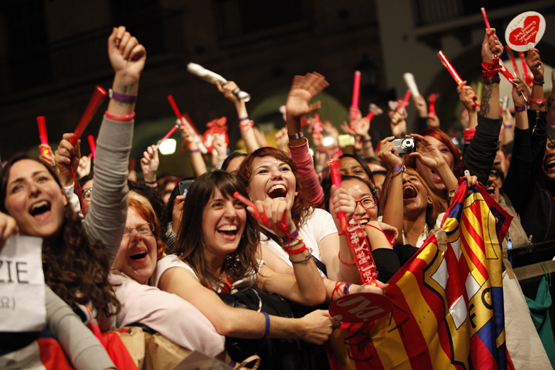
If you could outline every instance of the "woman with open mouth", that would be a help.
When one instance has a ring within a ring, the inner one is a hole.
[[[322,275],[332,280],[360,283],[360,274],[355,264],[348,264],[354,262],[352,251],[345,235],[339,236],[336,224],[332,215],[324,210],[315,207],[306,196],[302,180],[297,177],[297,166],[285,152],[274,148],[265,147],[257,150],[245,159],[240,168],[237,175],[248,190],[250,198],[254,201],[276,200],[283,203],[291,214],[295,229],[303,240],[311,254],[314,258]],[[262,259],[273,260],[276,255],[292,269],[293,265],[289,260],[287,254],[279,244],[279,240],[273,232],[261,223],[262,232],[261,239],[262,244],[261,253]],[[349,200],[345,199],[342,205],[348,207]],[[338,255],[346,263],[340,263]]]
[[[354,176],[342,175],[342,187],[350,198],[351,196],[356,204],[349,223],[357,222],[363,227],[378,271],[377,279],[383,282],[387,282],[395,273],[400,267],[399,260],[392,246],[395,242],[398,236],[397,229],[378,220],[379,208],[379,203],[374,186],[369,182],[358,176]],[[325,199],[328,211],[334,207],[332,194],[332,185],[326,180],[325,193]]]
[[[436,197],[441,203],[446,211],[449,206],[451,192],[458,188],[457,176],[462,176],[462,163],[459,151],[457,148],[445,133],[439,129],[435,128],[429,128],[420,132],[419,135],[410,135],[415,137],[416,145],[416,152],[406,157],[404,162],[406,166],[414,168],[434,193]],[[433,150],[438,152],[442,157],[436,155],[433,161],[425,160]]]
[[[381,208],[384,222],[397,228],[401,237],[397,239],[395,248],[398,252],[404,250],[399,256],[401,264],[407,261],[423,243],[430,231],[434,229],[438,221],[441,221],[440,213],[444,211],[443,206],[423,179],[415,169],[403,165],[395,147],[391,143],[392,137],[383,140],[380,145],[380,152],[378,156],[388,164],[392,169],[384,181]],[[439,158],[441,154],[436,153],[432,157]],[[419,156],[425,160],[430,158]]]
[[[287,235],[295,234],[295,224],[288,204],[292,187],[290,174],[278,184],[269,184],[268,191],[278,199],[269,197],[256,202],[257,210],[247,207],[233,195],[237,193],[248,199],[248,192],[237,177],[224,171],[215,171],[201,175],[190,187],[184,207],[182,222],[174,253],[159,260],[150,284],[187,300],[204,314],[220,334],[230,337],[251,339],[280,338],[301,339],[311,343],[322,344],[329,336],[337,323],[332,320],[326,310],[314,311],[300,318],[283,317],[261,313],[265,300],[258,298],[261,306],[254,310],[227,306],[218,295],[230,293],[232,297],[254,288],[265,293],[275,293],[301,305],[313,306],[321,303],[326,299],[331,300],[332,289],[326,290],[315,263],[310,255],[300,234],[294,240]],[[255,216],[256,212],[267,219],[268,229],[278,237],[281,245],[294,267],[294,275],[276,273],[256,257],[259,246],[260,228]],[[382,294],[382,289],[369,286],[364,288]],[[360,289],[363,287],[354,285],[350,289]],[[287,357],[288,353],[282,353],[279,357]],[[235,361],[244,359],[231,356]],[[287,232],[283,232],[282,222]],[[285,171],[285,166],[279,166]]]
[[[170,294],[148,284],[155,270],[158,260],[163,257],[165,248],[162,238],[160,222],[147,198],[136,193],[130,194],[126,225],[117,255],[113,264],[113,269],[110,275],[110,280],[114,285],[115,294],[121,304],[121,309],[116,318],[116,327],[123,327],[138,323],[145,325],[159,333],[178,345],[192,351],[197,350],[210,356],[225,360],[224,344],[225,338],[218,334],[210,321],[196,308],[190,303],[173,294]]]
[[[146,49],[122,27],[114,28],[108,40],[108,53],[115,75],[112,87],[113,93],[97,137],[95,193],[87,216],[83,222],[68,204],[59,179],[52,169],[39,161],[19,155],[14,156],[0,173],[0,211],[14,218],[20,234],[43,238],[42,249],[43,267],[46,284],[87,322],[98,320],[101,329],[106,330],[110,327],[120,307],[107,276],[117,252],[125,226],[127,203],[127,184],[129,153],[132,144],[134,111],[139,79],[146,60]],[[63,156],[55,155],[59,171],[71,174],[72,170],[71,156],[78,159],[78,149],[69,142],[73,134],[65,134],[59,149],[69,151]],[[97,359],[93,358],[87,360],[93,365]]]

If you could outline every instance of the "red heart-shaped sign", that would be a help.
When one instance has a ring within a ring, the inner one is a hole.
[[[517,28],[510,33],[509,40],[510,43],[516,45],[528,45],[530,42],[535,44],[536,36],[539,31],[540,20],[539,16],[536,15],[532,16],[528,16],[524,21],[523,27]]]

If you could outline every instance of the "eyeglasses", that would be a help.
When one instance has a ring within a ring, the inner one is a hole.
[[[126,227],[125,230],[123,234],[123,237],[128,237],[132,234],[132,230],[136,230],[139,235],[146,236],[152,235],[155,229],[154,225],[151,223],[147,223],[136,226],[135,228]]]
[[[91,196],[92,188],[86,188],[88,189],[83,189],[82,195],[83,193],[83,199],[91,201]]]
[[[367,197],[355,202],[355,210],[359,203],[363,208],[367,209],[371,209],[375,208],[376,205],[375,200],[373,197]]]

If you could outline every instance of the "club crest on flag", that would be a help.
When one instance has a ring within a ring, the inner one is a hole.
[[[370,323],[354,324],[347,329],[336,331],[331,340],[338,366],[345,369],[513,369],[505,344],[502,273],[502,242],[512,218],[500,208],[482,187],[468,188],[464,181],[459,188],[448,211],[443,219],[442,228],[430,235],[416,255],[403,266],[389,282],[386,295],[394,304],[391,314]]]

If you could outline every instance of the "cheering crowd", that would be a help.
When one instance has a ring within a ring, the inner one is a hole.
[[[464,111],[465,142],[461,151],[440,127],[438,116],[429,113],[423,96],[412,97],[419,116],[419,133],[407,133],[406,113],[402,108],[391,116],[391,135],[374,147],[369,132],[371,123],[357,108],[351,108],[350,120],[341,127],[355,138],[352,154],[342,154],[334,125],[323,123],[336,142],[326,146],[316,132],[313,139],[315,158],[310,154],[300,118],[313,114],[321,107],[312,100],[329,85],[323,76],[316,72],[294,77],[284,110],[285,128],[277,134],[277,148],[267,146],[256,133],[244,102],[233,93],[239,89],[233,81],[216,88],[235,105],[247,153],[234,152],[229,155],[224,141],[216,138],[213,170],[207,166],[194,130],[185,124],[178,128],[187,144],[196,177],[184,193],[176,178],[156,178],[159,162],[157,146],[147,147],[140,162],[144,179],[138,182],[129,179],[129,160],[139,82],[146,60],[146,49],[122,27],[114,29],[108,40],[108,54],[115,73],[111,98],[97,138],[94,164],[80,156],[79,143],[70,132],[64,135],[58,148],[35,159],[19,153],[4,163],[0,177],[0,246],[13,234],[42,237],[42,261],[46,290],[47,327],[42,332],[0,333],[0,368],[26,368],[27,348],[40,337],[56,338],[72,367],[79,369],[133,368],[137,363],[135,356],[116,356],[107,341],[101,342],[102,334],[117,328],[138,327],[166,338],[173,346],[204,353],[239,369],[250,355],[259,355],[263,369],[319,369],[328,367],[323,345],[341,324],[328,314],[329,303],[348,294],[364,292],[387,296],[387,281],[414,255],[441,222],[461,181],[486,188],[493,200],[514,217],[504,243],[504,249],[555,239],[555,113],[555,92],[546,100],[543,93],[544,69],[539,50],[531,48],[525,60],[534,77],[532,85],[516,77],[512,93],[515,112],[500,109],[498,56],[504,51],[494,29],[487,29],[482,46],[483,91],[479,105],[472,88],[464,83],[457,87]],[[376,266],[375,283],[365,285],[343,225],[344,220],[366,237]],[[338,158],[341,187],[331,177],[327,160]],[[136,352],[128,341],[124,343],[131,354]]]

